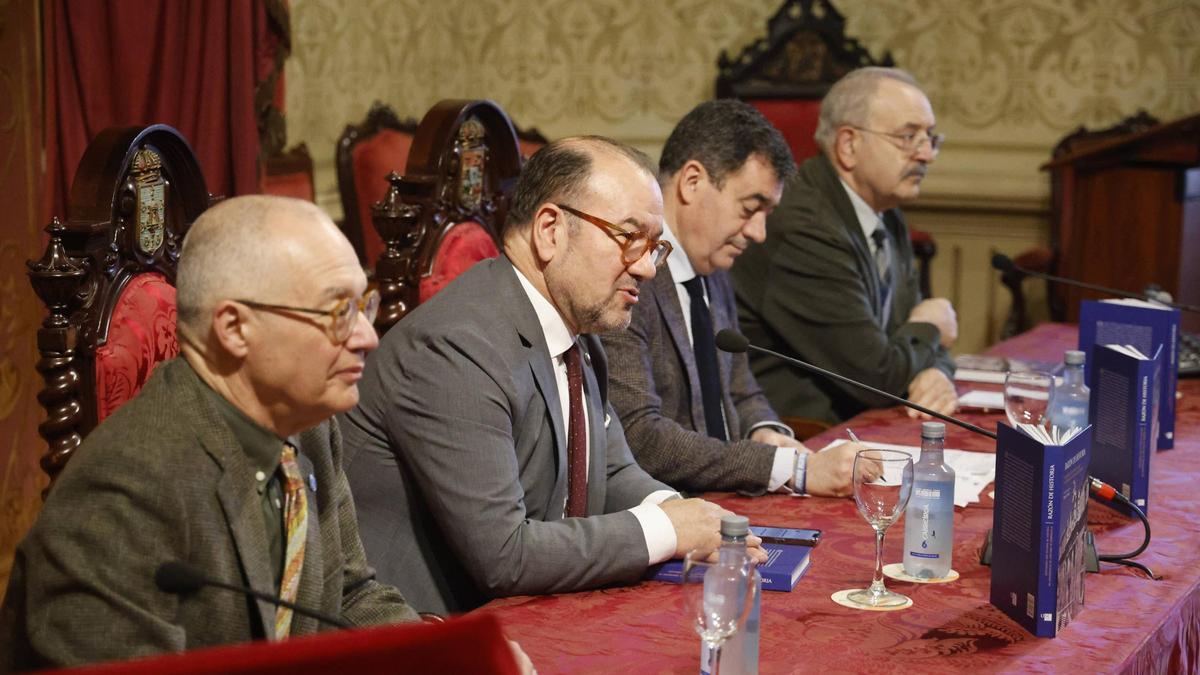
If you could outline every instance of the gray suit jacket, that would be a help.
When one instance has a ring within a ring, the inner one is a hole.
[[[781,204],[768,219],[766,241],[743,254],[731,270],[744,334],[755,344],[797,357],[901,397],[906,395],[909,382],[922,370],[935,366],[952,376],[953,360],[939,342],[939,330],[930,323],[906,323],[908,315],[921,298],[907,227],[899,210],[886,211],[883,219],[895,243],[895,282],[889,315],[883,317],[883,296],[872,254],[849,198],[829,161],[821,154],[804,162],[797,175],[786,186]],[[805,372],[772,357],[755,354],[750,363],[772,406],[781,414],[836,421],[844,420],[867,408],[893,405],[882,397]]]
[[[273,633],[275,606],[220,589],[205,589],[182,596],[159,591],[153,580],[155,567],[167,560],[185,560],[216,578],[276,593],[255,477],[242,450],[202,388],[207,387],[182,358],[160,364],[143,390],[89,435],[56,482],[35,525],[17,550],[12,575],[0,614],[0,672],[34,666],[66,666],[247,641]],[[340,465],[340,438],[336,424],[324,423],[297,438],[299,464],[308,481],[309,528],[297,602],[361,625],[417,619],[398,591],[374,581],[358,538],[352,499]],[[292,635],[304,635],[329,628],[297,613],[293,618]]]
[[[767,490],[776,447],[742,438],[757,424],[779,421],[753,378],[746,355],[717,352],[725,420],[731,443],[708,437],[695,358],[675,284],[669,268],[664,266],[651,282],[643,284],[629,329],[602,336],[609,357],[612,402],[624,425],[629,443],[639,464],[655,477],[687,491],[734,490],[760,495]],[[715,272],[707,278],[710,308],[715,329],[738,328],[732,288],[725,272]]]
[[[656,490],[671,489],[649,477],[633,460],[618,419],[607,403],[607,364],[597,338],[581,336],[586,353],[584,374],[591,433],[588,518],[563,518],[567,489],[566,432],[551,361],[541,326],[510,262],[504,256],[477,264],[391,329],[368,360],[359,406],[343,416],[347,474],[355,493],[364,545],[382,580],[396,583],[419,611],[465,611],[497,596],[562,592],[639,579],[649,562],[641,525],[628,509]]]

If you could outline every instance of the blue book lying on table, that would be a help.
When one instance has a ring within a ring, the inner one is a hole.
[[[1151,356],[1128,345],[1095,345],[1092,355],[1095,386],[1091,387],[1089,419],[1093,421],[1093,442],[1090,474],[1095,477],[1118,488],[1127,498],[1148,514],[1149,472],[1158,434],[1158,414],[1161,392],[1159,385],[1162,371],[1162,345]],[[1114,500],[1108,506],[1132,516],[1132,509]]]
[[[761,546],[768,554],[768,560],[756,566],[762,578],[762,588],[766,590],[791,592],[810,565],[812,547],[781,544],[769,544],[765,543]],[[645,578],[672,583],[682,583],[683,560],[671,560],[649,568]]]
[[[1095,345],[1119,344],[1133,346],[1144,354],[1153,355],[1161,344],[1164,349],[1161,356],[1163,368],[1160,379],[1158,451],[1173,448],[1175,424],[1175,396],[1178,372],[1180,310],[1138,300],[1122,299],[1098,301],[1082,301],[1080,308],[1079,331],[1079,349],[1086,353],[1085,369],[1088,387],[1094,392],[1096,387],[1093,351]]]
[[[990,602],[1037,637],[1054,637],[1083,606],[1086,546],[1084,537],[1087,523],[1089,450],[1092,442],[1092,426],[1072,431],[1065,440],[1047,438],[1039,427],[1040,439],[1000,423],[996,449],[996,478],[991,571]]]

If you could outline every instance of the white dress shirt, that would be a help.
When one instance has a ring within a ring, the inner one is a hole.
[[[557,310],[532,284],[520,271],[514,268],[540,322],[554,369],[563,422],[569,425],[569,390],[564,353],[576,343],[577,336],[572,334]],[[667,499],[678,496],[677,492],[669,490],[658,490],[646,496],[639,505],[629,509],[642,527],[650,565],[670,559],[674,554],[677,544],[675,529],[667,515],[658,505]],[[590,446],[590,418],[588,412],[586,387],[583,387],[585,426],[589,431],[584,437],[588,445],[586,455],[590,475],[591,450]]]
[[[691,295],[684,286],[684,282],[689,281],[697,275],[686,253],[675,234],[670,223],[665,223],[662,239],[671,243],[674,253],[667,257],[666,263],[673,279],[687,329],[688,343],[692,344],[692,334],[690,310],[691,304]],[[786,483],[793,478],[797,449],[793,447],[777,447],[768,484],[768,491],[776,491],[786,487]],[[771,422],[760,422],[744,432],[748,439],[756,429],[768,427],[791,436],[791,431],[786,426]],[[729,438],[728,425],[726,425],[726,438]],[[705,289],[705,302],[709,301]]]

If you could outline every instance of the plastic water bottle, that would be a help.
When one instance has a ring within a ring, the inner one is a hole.
[[[744,624],[721,647],[720,673],[724,675],[747,674],[756,674],[758,670],[762,584],[762,579],[757,569],[752,569],[754,589],[754,598]],[[745,516],[727,515],[722,518],[721,525],[722,543],[718,553],[718,566],[730,565],[740,568],[747,564],[749,559],[746,549],[746,538],[749,533],[749,521]],[[711,671],[711,655],[708,648],[702,643],[700,664],[702,675],[709,675]]]
[[[1065,365],[1062,384],[1055,387],[1050,401],[1049,420],[1051,425],[1058,428],[1061,434],[1071,427],[1083,428],[1088,424],[1090,392],[1084,380],[1085,353],[1077,350],[1067,350],[1065,354]]]
[[[924,422],[922,426],[922,442],[920,458],[913,468],[913,487],[905,516],[903,568],[907,575],[922,578],[941,578],[947,576],[952,567],[955,471],[944,463],[944,447],[945,425],[939,422]]]

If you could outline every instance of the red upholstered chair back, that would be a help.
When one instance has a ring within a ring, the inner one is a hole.
[[[53,480],[87,433],[140,390],[157,364],[179,352],[175,331],[176,305],[173,283],[183,237],[193,221],[210,203],[203,175],[187,142],[172,127],[156,125],[144,128],[111,128],[100,133],[86,149],[72,184],[66,224],[56,218],[47,229],[51,239],[41,259],[28,265],[32,285],[50,311],[38,332],[39,368],[47,384],[38,397],[48,414],[39,431],[50,447],[41,464]]]
[[[513,125],[505,113],[493,102],[482,100],[448,100],[437,103],[425,116],[417,129],[404,175],[393,173],[387,177],[389,188],[384,200],[373,206],[373,221],[387,247],[374,268],[383,301],[376,327],[381,333],[476,262],[499,254],[499,233],[507,213],[509,198],[523,163]]]
[[[392,172],[403,172],[407,162],[417,124],[415,120],[400,120],[390,107],[378,101],[373,104],[364,121],[356,125],[347,125],[337,143],[336,158],[339,191],[343,208],[342,229],[355,248],[364,267],[372,267],[384,250],[383,240],[371,225],[371,206],[384,198],[388,188],[387,175]]]
[[[819,149],[813,137],[816,130],[819,115],[820,99],[795,100],[773,99],[752,99],[747,102],[756,108],[781,132],[792,151],[795,160],[799,163],[819,153]]]
[[[291,197],[315,203],[315,185],[312,159],[306,144],[301,144],[291,150],[281,154],[268,156],[259,161],[259,190],[264,194]]]
[[[717,98],[738,98],[753,104],[783,133],[798,164],[820,151],[813,138],[819,115],[820,102],[833,84],[850,71],[865,66],[894,66],[893,58],[887,52],[878,61],[855,39],[846,35],[844,18],[828,0],[784,0],[782,6],[768,22],[766,37],[758,39],[733,58],[723,51],[718,58]],[[927,296],[931,295],[929,263],[936,253],[936,241],[927,233],[910,228],[910,236],[920,272],[921,291]]]

